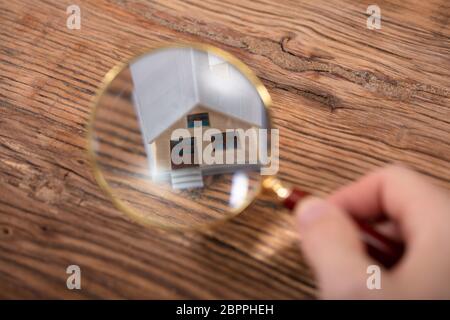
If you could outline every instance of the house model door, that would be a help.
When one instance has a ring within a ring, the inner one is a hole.
[[[196,154],[195,149],[196,145],[194,136],[189,138],[182,138],[178,141],[174,140],[170,140],[170,153],[171,169],[174,170],[186,168],[199,167],[199,165],[195,159]],[[174,147],[178,145],[178,144],[182,144],[182,148],[179,153],[179,157],[183,160],[180,164],[174,163],[172,157],[172,151]],[[188,151],[189,157],[183,153]]]

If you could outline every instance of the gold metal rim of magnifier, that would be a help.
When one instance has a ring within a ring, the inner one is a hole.
[[[114,194],[113,189],[106,180],[99,166],[93,141],[94,129],[93,129],[98,107],[98,103],[103,95],[117,75],[133,62],[151,53],[161,50],[173,48],[192,48],[206,52],[210,52],[220,57],[237,68],[253,85],[257,91],[264,105],[267,116],[268,127],[271,128],[271,119],[269,109],[272,105],[272,100],[270,95],[265,86],[248,66],[233,55],[223,50],[212,45],[192,42],[184,42],[180,43],[166,43],[145,49],[139,54],[130,59],[115,66],[106,73],[92,101],[93,107],[88,124],[86,137],[87,141],[87,150],[89,162],[94,176],[101,189],[105,192],[117,209],[136,222],[147,227],[155,227],[168,230],[199,230],[212,228],[227,221],[242,212],[253,202],[253,198],[248,200],[239,207],[230,210],[230,215],[223,219],[217,221],[198,224],[194,226],[173,226],[165,225],[150,218],[144,215],[127,204]],[[261,192],[263,183],[262,178],[254,195],[255,199]]]

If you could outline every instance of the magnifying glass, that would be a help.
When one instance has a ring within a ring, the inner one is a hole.
[[[88,150],[96,180],[117,207],[130,218],[144,225],[176,230],[209,228],[230,219],[244,210],[264,190],[272,195],[290,211],[307,193],[284,184],[275,175],[278,164],[278,130],[271,128],[270,115],[271,98],[265,87],[247,66],[229,53],[213,46],[201,44],[187,44],[161,47],[142,54],[128,62],[114,68],[107,74],[97,95],[88,129]],[[357,221],[369,254],[387,267],[394,265],[402,255],[404,249],[402,244],[387,238],[373,229],[371,225]]]

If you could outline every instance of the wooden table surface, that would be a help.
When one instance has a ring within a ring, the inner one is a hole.
[[[96,184],[86,160],[85,143],[86,125],[92,109],[92,99],[104,75],[111,67],[143,50],[168,41],[192,41],[209,43],[231,52],[251,67],[267,87],[274,101],[273,113],[275,127],[280,128],[281,178],[321,196],[386,163],[401,161],[428,175],[439,185],[450,189],[450,3],[445,0],[413,1],[377,1],[382,17],[380,30],[369,30],[366,26],[368,1],[306,1],[268,0],[248,1],[216,0],[146,1],[142,0],[76,1],[81,9],[81,30],[70,30],[66,26],[68,0],[14,1],[0,0],[0,298],[314,298],[316,294],[314,278],[298,248],[298,237],[288,214],[265,198],[258,200],[253,207],[219,229],[196,233],[177,233],[145,228],[128,220],[114,207]],[[81,290],[68,290],[66,268],[73,263],[81,268]]]

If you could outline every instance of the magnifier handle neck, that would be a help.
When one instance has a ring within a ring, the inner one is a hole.
[[[400,242],[388,238],[374,229],[372,225],[363,221],[354,219],[360,230],[361,239],[365,244],[367,253],[373,258],[382,264],[384,267],[389,268],[396,264],[402,256],[405,250],[404,244]],[[287,209],[292,210],[295,208],[296,204],[310,194],[294,188],[287,197],[283,200],[283,204]]]

